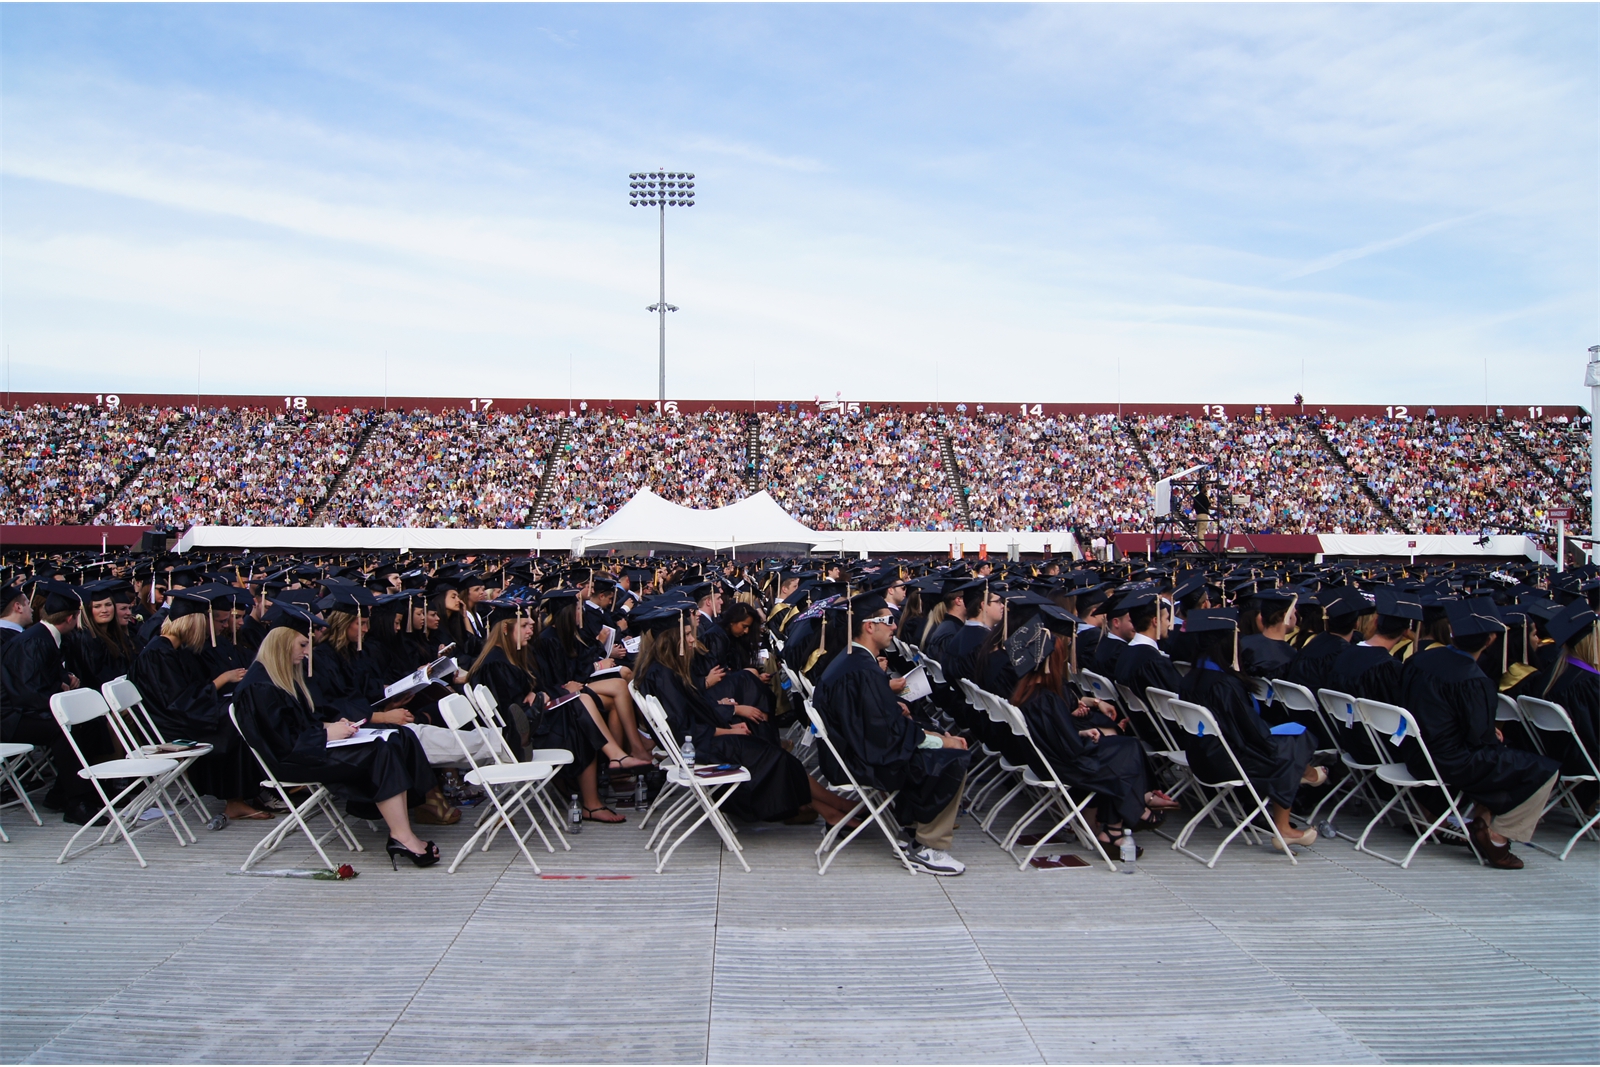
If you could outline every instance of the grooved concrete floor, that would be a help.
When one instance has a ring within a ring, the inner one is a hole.
[[[1600,845],[1582,842],[1565,864],[1523,847],[1524,872],[1485,871],[1460,848],[1428,847],[1407,872],[1353,852],[1347,842],[1317,843],[1295,868],[1266,849],[1234,844],[1213,871],[1168,850],[1153,834],[1135,876],[1105,871],[1021,872],[965,818],[953,851],[970,865],[960,879],[907,876],[879,841],[863,835],[823,879],[814,874],[815,828],[744,827],[748,875],[706,833],[682,847],[665,874],[654,875],[635,826],[587,827],[569,853],[535,855],[551,879],[538,877],[506,843],[470,857],[459,872],[383,869],[382,836],[356,824],[368,851],[352,858],[362,876],[346,884],[231,876],[266,825],[238,822],[181,850],[166,831],[145,833],[146,871],[120,843],[58,867],[54,859],[70,830],[54,815],[37,828],[9,810],[10,845],[0,845],[0,1058],[7,1062],[213,1062],[636,1061],[697,1062],[1584,1061],[1600,1060]],[[315,854],[295,844],[264,866],[311,866]],[[465,824],[434,830],[448,860],[469,832]]]

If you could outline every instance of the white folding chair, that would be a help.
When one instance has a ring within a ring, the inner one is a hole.
[[[197,743],[194,747],[178,752],[161,752],[167,742],[143,701],[142,696],[134,684],[124,676],[102,684],[101,693],[111,711],[108,722],[129,754],[172,759],[180,765],[168,786],[175,787],[179,802],[191,803],[204,821],[210,822],[210,812],[187,776],[196,760],[212,753],[214,746],[208,743]]]
[[[1341,751],[1337,746],[1337,739],[1332,736],[1332,726],[1318,699],[1307,686],[1281,679],[1274,679],[1269,684],[1274,699],[1284,708],[1310,717],[1310,722],[1316,725],[1318,732],[1326,736],[1333,747],[1320,748],[1315,751],[1317,755],[1333,757],[1340,755]]]
[[[132,838],[155,823],[151,820],[141,825],[140,815],[150,806],[156,806],[182,847],[189,844],[180,828],[181,818],[170,805],[163,786],[179,765],[173,760],[153,757],[115,759],[91,765],[85,757],[71,729],[109,715],[109,708],[100,694],[90,689],[82,688],[52,695],[49,702],[52,714],[82,766],[77,775],[91,783],[102,803],[98,812],[69,839],[58,858],[60,864],[119,835],[126,842],[142,868],[149,866]],[[81,837],[94,831],[96,822],[103,818],[106,824],[92,843],[74,852],[73,847]],[[127,784],[113,797],[107,795],[103,782],[127,779]]]
[[[1091,670],[1084,669],[1079,672],[1078,680],[1080,688],[1084,690],[1086,694],[1113,704],[1117,703],[1117,694],[1114,683],[1106,677]]]
[[[538,831],[549,851],[555,851],[526,802],[530,793],[547,785],[558,769],[550,763],[535,762],[478,764],[464,738],[457,736],[457,745],[472,769],[463,778],[483,789],[493,810],[489,817],[480,820],[474,833],[462,846],[447,871],[454,874],[468,853],[481,842],[486,852],[495,833],[503,827],[511,835],[537,875],[541,871],[526,844],[527,834]],[[438,707],[447,728],[459,735],[468,727],[480,724],[478,714],[467,697],[451,693],[439,700]],[[519,807],[528,818],[529,830],[518,833],[511,811]]]
[[[1334,785],[1315,805],[1307,821],[1316,826],[1322,807],[1332,801],[1336,801],[1325,820],[1330,826],[1349,800],[1359,795],[1370,811],[1377,811],[1384,804],[1372,785],[1372,779],[1382,762],[1366,762],[1347,744],[1364,732],[1357,709],[1357,697],[1334,690],[1321,688],[1316,696],[1334,744],[1338,746],[1340,759],[1347,771],[1346,776]]]
[[[1529,696],[1520,696],[1516,702],[1522,718],[1529,727],[1528,734],[1567,734],[1567,744],[1581,754],[1589,773],[1561,774],[1545,808],[1546,815],[1557,806],[1565,806],[1575,819],[1579,827],[1559,852],[1530,840],[1529,845],[1564,861],[1578,840],[1587,834],[1594,837],[1600,837],[1595,831],[1600,815],[1588,816],[1574,794],[1579,785],[1600,781],[1600,769],[1578,735],[1566,710],[1560,704]]]
[[[265,777],[261,783],[262,787],[274,790],[286,808],[284,815],[252,850],[240,868],[244,872],[281,847],[291,832],[299,828],[327,868],[336,867],[322,847],[325,842],[336,835],[350,851],[365,851],[335,806],[333,793],[321,782],[281,779],[252,736],[254,726],[249,734],[242,728],[236,707],[229,705],[230,720],[251,751]],[[330,829],[319,836],[312,831],[307,818],[322,814],[330,824]],[[297,803],[290,790],[305,789],[305,794]]]
[[[31,744],[20,742],[0,742],[0,784],[10,786],[16,798],[0,805],[0,810],[19,805],[23,806],[37,825],[42,825],[42,821],[22,783],[18,770],[36,747]],[[0,842],[9,842],[9,838],[0,827]]]
[[[1175,800],[1191,788],[1203,796],[1203,790],[1190,769],[1188,757],[1173,731],[1174,727],[1180,729],[1176,715],[1171,709],[1170,702],[1179,698],[1176,693],[1149,686],[1146,690],[1146,700],[1157,721],[1161,724],[1163,736],[1171,747],[1153,753],[1165,760],[1165,767],[1169,779],[1166,784],[1167,795]],[[1158,829],[1155,833],[1171,841],[1173,836]],[[1220,819],[1213,815],[1212,822],[1220,828]]]
[[[1377,765],[1376,778],[1395,789],[1395,795],[1379,810],[1355,843],[1355,849],[1406,869],[1419,849],[1438,832],[1464,839],[1481,864],[1483,860],[1466,829],[1467,818],[1460,806],[1457,793],[1443,782],[1414,717],[1407,709],[1366,698],[1357,698],[1356,712],[1366,729],[1376,752],[1383,753],[1382,745],[1386,740],[1397,748],[1408,738],[1414,740],[1427,763],[1431,777],[1417,778],[1404,762],[1388,762]],[[1406,817],[1418,837],[1401,860],[1366,846],[1368,838],[1377,824],[1390,810],[1397,808]],[[1432,819],[1411,796],[1414,789],[1431,786],[1440,790],[1446,801],[1445,809]],[[1449,820],[1453,814],[1457,821],[1454,825]]]
[[[484,739],[494,763],[511,764],[521,762],[503,735],[509,725],[499,709],[497,698],[486,685],[465,686],[465,694],[478,711],[480,736]],[[571,846],[564,834],[560,806],[549,797],[548,790],[552,781],[534,789],[530,795],[565,850],[570,852]],[[526,762],[551,764],[559,770],[575,761],[573,755],[567,748],[530,749]],[[480,825],[489,817],[489,808],[485,807],[478,815],[475,826]],[[494,832],[484,844],[485,851],[492,843]]]
[[[834,744],[821,714],[808,699],[804,704],[805,711],[815,734],[827,748],[845,776],[845,783],[832,783],[830,788],[841,794],[855,797],[857,803],[844,818],[828,829],[815,851],[819,876],[824,875],[837,855],[870,824],[876,824],[888,841],[896,856],[910,874],[919,873],[909,860],[900,840],[898,825],[893,816],[893,806],[900,790],[887,791],[861,785],[847,762]],[[849,823],[859,815],[864,815],[858,826],[850,830]]]
[[[1048,777],[1042,776],[1031,766],[1024,766],[1021,778],[1024,786],[1036,793],[1036,799],[999,842],[1015,860],[1017,843],[1028,828],[1048,812],[1058,812],[1060,817],[1028,850],[1019,862],[1019,870],[1025,870],[1040,850],[1064,827],[1071,824],[1081,843],[1094,849],[1113,873],[1117,868],[1083,815],[1083,811],[1096,794],[1089,792],[1081,802],[1073,799],[1069,785],[1061,780],[1032,736],[1021,710],[1003,698],[993,698],[994,709],[1016,736],[1027,741],[1043,767],[1050,768]]]
[[[1528,723],[1521,710],[1518,700],[1505,693],[1499,693],[1496,714],[1496,722],[1514,724],[1520,727],[1522,735],[1526,737],[1540,755],[1546,754],[1542,739],[1538,730]]]
[[[666,749],[670,763],[667,769],[667,784],[681,788],[681,794],[665,809],[647,845],[657,856],[657,873],[661,872],[676,849],[702,825],[709,821],[729,851],[733,852],[746,872],[750,870],[735,832],[720,808],[739,785],[750,780],[750,770],[740,767],[706,776],[696,775],[696,769],[685,762],[664,708],[656,697],[641,693],[642,700],[636,704],[644,713],[660,745]]]
[[[1250,781],[1222,732],[1212,712],[1204,706],[1173,698],[1167,703],[1180,726],[1188,733],[1197,737],[1211,736],[1217,741],[1237,773],[1237,777],[1220,781],[1207,781],[1191,768],[1199,784],[1214,791],[1214,795],[1186,825],[1173,842],[1171,847],[1213,869],[1223,851],[1231,841],[1242,833],[1249,833],[1254,840],[1253,822],[1258,815],[1263,816],[1279,849],[1285,853],[1292,864],[1298,864],[1293,852],[1278,830],[1267,804]],[[1229,805],[1233,815],[1240,816],[1208,860],[1186,846],[1194,831],[1203,820],[1240,789],[1249,795],[1248,811],[1240,812]]]

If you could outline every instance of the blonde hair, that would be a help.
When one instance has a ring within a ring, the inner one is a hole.
[[[350,624],[357,622],[359,616],[345,611],[329,611],[326,617],[327,624],[325,642],[336,650],[341,656],[347,655],[356,643],[349,638]]]
[[[201,614],[189,614],[176,619],[169,618],[162,623],[161,636],[175,638],[179,646],[186,647],[193,652],[199,652],[205,645],[209,631],[207,616]]]
[[[1568,670],[1569,658],[1583,663],[1600,670],[1600,635],[1592,625],[1589,631],[1583,638],[1565,647],[1561,655],[1559,655],[1544,688],[1544,694],[1548,694],[1558,680]]]
[[[948,614],[947,604],[942,600],[933,606],[926,618],[922,633],[917,642],[920,648],[931,634],[944,620]]]
[[[298,699],[309,708],[314,708],[315,703],[306,684],[302,664],[297,664],[292,660],[295,640],[303,636],[290,627],[280,626],[271,630],[263,640],[257,654],[256,661],[262,664],[271,681],[280,689]]]

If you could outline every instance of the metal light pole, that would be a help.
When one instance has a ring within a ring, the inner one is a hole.
[[[1590,414],[1591,422],[1591,516],[1589,533],[1592,539],[1600,536],[1600,344],[1589,348],[1589,362],[1586,369],[1585,384],[1590,388],[1591,396]],[[1596,543],[1591,540],[1591,553],[1595,553]]]
[[[660,213],[660,296],[658,302],[647,307],[648,311],[658,314],[660,322],[659,405],[664,412],[666,400],[665,336],[666,313],[680,310],[676,306],[668,304],[665,297],[665,256],[664,243],[666,207],[694,207],[694,173],[669,172],[659,169],[655,172],[630,173],[629,206],[659,207]]]

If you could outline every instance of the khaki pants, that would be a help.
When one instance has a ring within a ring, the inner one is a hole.
[[[1202,542],[1208,534],[1210,527],[1210,519],[1208,515],[1196,515],[1196,535]]]
[[[1543,813],[1549,796],[1560,775],[1553,775],[1535,793],[1513,809],[1503,814],[1492,816],[1488,823],[1493,832],[1511,841],[1526,843],[1530,840]]]
[[[943,810],[930,822],[919,822],[915,824],[915,834],[917,842],[922,845],[935,850],[948,851],[953,839],[953,834],[961,799],[964,793],[965,779],[964,774],[961,787]]]

